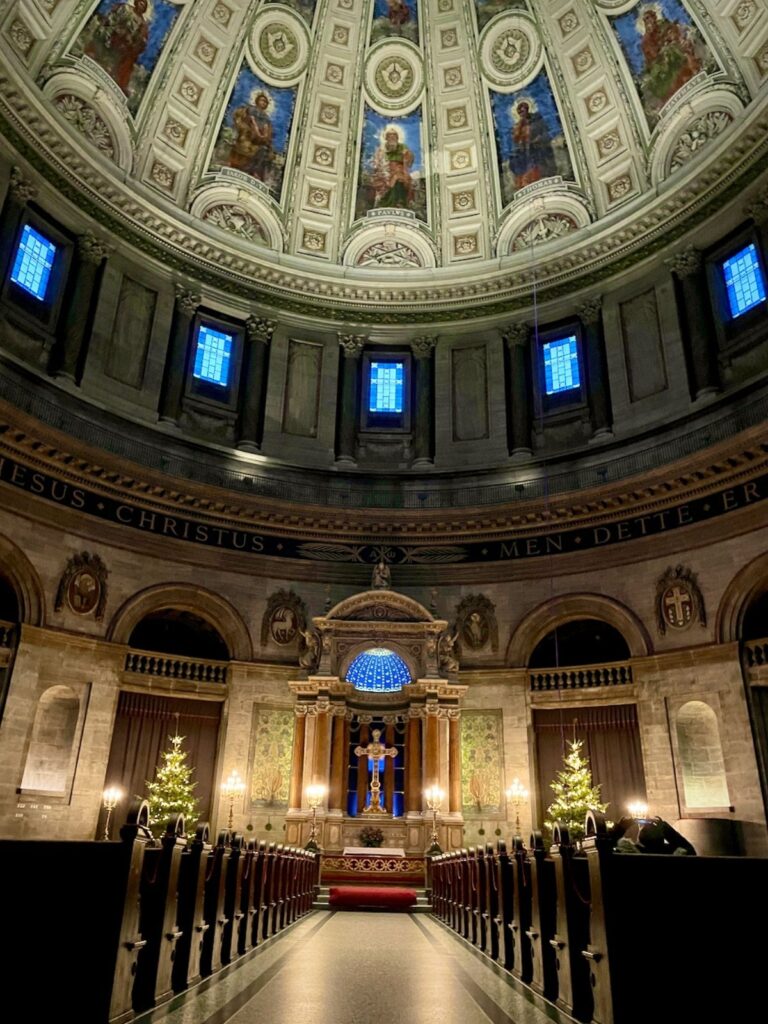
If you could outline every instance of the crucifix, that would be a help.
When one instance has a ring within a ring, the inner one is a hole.
[[[363,814],[387,814],[386,810],[381,806],[380,795],[381,785],[379,779],[379,761],[385,757],[394,757],[398,754],[396,748],[387,748],[385,744],[380,742],[381,730],[373,729],[372,734],[373,740],[365,747],[357,746],[354,752],[357,757],[365,756],[372,760],[372,773],[370,789],[371,798],[370,803],[364,810]]]

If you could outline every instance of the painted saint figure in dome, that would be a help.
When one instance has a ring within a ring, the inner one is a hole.
[[[115,3],[104,13],[96,13],[94,25],[84,49],[85,54],[90,57],[108,73],[124,93],[128,95],[131,78],[136,64],[146,48],[149,35],[149,23],[146,16],[149,0],[133,0],[133,3]]]
[[[392,27],[396,29],[409,21],[412,15],[407,3],[403,0],[387,0],[387,16]]]
[[[268,112],[271,104],[270,98],[264,90],[258,89],[251,95],[249,103],[238,107],[231,113],[235,138],[230,147],[227,163],[230,167],[243,171],[264,182],[274,161],[273,140],[273,125]]]
[[[641,45],[645,69],[641,79],[641,87],[646,98],[653,106],[660,108],[688,81],[702,69],[703,61],[697,50],[695,30],[692,26],[664,17],[652,5],[643,10],[640,21]]]
[[[557,174],[556,160],[549,130],[544,118],[538,110],[532,108],[532,102],[526,99],[522,99],[516,104],[512,137],[513,147],[508,162],[515,181],[515,188],[519,189],[531,183]]]
[[[414,197],[414,185],[410,172],[414,159],[414,153],[404,144],[400,129],[393,125],[388,125],[384,131],[381,145],[376,149],[371,160],[372,180],[375,196],[375,207],[411,208]]]

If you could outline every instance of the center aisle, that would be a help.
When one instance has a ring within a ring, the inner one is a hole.
[[[501,972],[488,965],[427,915],[318,911],[307,918],[207,989],[190,992],[184,1004],[165,1015],[156,1012],[150,1019],[168,1024],[389,1024],[488,1024],[541,1024],[562,1019],[552,1008],[539,1009],[529,996],[518,992]]]

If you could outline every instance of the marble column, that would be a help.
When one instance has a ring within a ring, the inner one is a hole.
[[[360,360],[366,340],[365,335],[339,334],[338,338],[343,354],[341,365],[342,382],[341,387],[341,407],[338,412],[338,429],[337,462],[350,465],[356,465],[356,444],[360,406]]]
[[[440,754],[439,711],[437,704],[432,705],[428,704],[426,708],[424,748],[424,775],[423,780],[424,788],[439,785],[440,779]]]
[[[433,355],[437,342],[437,337],[425,337],[413,339],[411,347],[414,356],[415,374],[414,390],[415,396],[414,408],[413,447],[413,458],[412,468],[424,468],[433,466],[434,430],[434,362]]]
[[[201,301],[201,295],[177,285],[175,307],[172,331],[166,364],[165,382],[160,409],[160,421],[175,422],[180,414],[187,367],[187,357],[192,323]]]
[[[301,714],[297,708],[294,733],[293,752],[289,801],[289,810],[301,809],[302,801],[302,789],[304,766],[304,756],[306,725],[306,714],[305,709],[301,709]]]
[[[343,813],[345,809],[345,785],[347,761],[348,733],[348,727],[346,719],[343,715],[334,715],[332,729],[332,743],[329,798],[328,804],[329,810]]]
[[[421,737],[421,721],[417,709],[410,709],[406,737],[406,813],[420,813],[422,806],[422,760]]]
[[[451,711],[449,715],[449,811],[453,814],[460,814],[462,810],[461,763],[461,729],[460,712]]]
[[[304,752],[301,789],[301,808],[307,808],[307,788],[314,783],[315,756],[316,744],[317,720],[316,708],[310,704],[306,712]]]
[[[328,790],[330,777],[331,733],[332,717],[329,710],[318,707],[316,726],[313,766],[313,783],[326,786],[326,798],[323,804],[327,805],[329,795]]]
[[[37,187],[24,177],[19,168],[13,167],[11,172],[8,190],[2,212],[2,232],[0,232],[0,274],[3,280],[9,275],[17,237],[26,204],[37,197],[38,192]]]
[[[667,265],[675,274],[679,281],[683,307],[679,311],[685,344],[692,396],[697,399],[716,393],[721,389],[717,359],[717,347],[712,314],[708,299],[708,290],[705,266],[701,252],[691,246],[666,261]]]
[[[583,328],[585,363],[587,371],[587,390],[593,440],[612,437],[611,410],[605,362],[602,316],[602,299],[598,297],[591,300],[581,306],[578,312]]]
[[[85,347],[87,342],[86,333],[90,328],[92,310],[98,274],[104,260],[114,247],[107,244],[90,233],[86,233],[77,239],[77,256],[73,270],[73,285],[69,293],[69,299],[63,317],[63,329],[50,354],[49,372],[79,383]]]
[[[246,332],[247,342],[244,355],[244,366],[240,391],[240,412],[237,447],[242,450],[256,452],[260,450],[263,432],[269,350],[276,323],[272,320],[257,316],[250,316],[246,322]]]
[[[510,324],[505,330],[503,335],[509,354],[511,385],[511,454],[514,459],[524,460],[532,457],[531,428],[531,413],[530,394],[531,390],[530,369],[530,326],[524,323]]]

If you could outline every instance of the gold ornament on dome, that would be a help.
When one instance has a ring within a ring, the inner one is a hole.
[[[413,83],[414,75],[413,69],[407,61],[399,55],[395,55],[384,60],[377,66],[375,74],[376,85],[384,95],[391,99],[399,99],[407,93]]]
[[[512,74],[518,71],[526,62],[530,54],[531,46],[527,35],[518,29],[510,28],[497,37],[491,48],[491,61],[495,69],[502,74]]]

